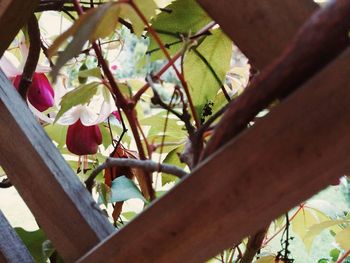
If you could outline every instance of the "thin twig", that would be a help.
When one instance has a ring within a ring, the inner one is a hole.
[[[138,168],[145,170],[148,172],[162,172],[174,175],[178,177],[178,178],[182,178],[188,175],[185,171],[180,168],[176,166],[165,164],[160,164],[156,162],[149,160],[141,160],[125,158],[107,158],[105,162],[96,168],[85,182],[86,188],[91,192],[95,179],[99,173],[108,168],[117,166],[121,167],[121,166],[125,167]]]
[[[337,263],[342,263],[350,254],[350,248],[341,256],[342,257],[338,259]]]

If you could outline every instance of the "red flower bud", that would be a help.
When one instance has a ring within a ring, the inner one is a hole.
[[[67,135],[66,140],[66,144],[69,151],[77,155],[84,155],[93,154],[97,153],[98,147],[102,142],[102,136],[98,125],[84,126],[79,119],[78,121],[68,127]]]
[[[28,94],[27,94],[29,102],[38,110],[42,112],[46,110],[54,104],[54,91],[49,81],[45,75],[44,73],[34,73],[33,77],[32,82],[28,89]],[[21,75],[17,75],[14,80],[13,83],[17,90],[19,87],[20,82],[21,78]]]

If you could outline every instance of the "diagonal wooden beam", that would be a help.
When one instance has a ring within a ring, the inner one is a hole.
[[[350,76],[348,70],[350,66],[350,49],[338,58],[253,126],[238,136],[201,165],[187,178],[128,225],[89,252],[80,262],[156,262],[202,262],[218,253],[223,249],[238,243],[246,236],[255,232],[286,211],[330,184],[333,180],[350,171],[350,138],[349,134],[350,124]]]
[[[197,0],[207,12],[223,29],[226,33],[250,60],[255,67],[261,70],[278,56],[300,27],[317,8],[317,5],[311,0],[296,1],[294,0],[251,0],[247,1],[235,0]]]
[[[0,163],[16,188],[49,238],[67,262],[74,261],[107,236],[113,232],[113,228],[92,198],[39,124],[5,75],[0,70]]]
[[[8,222],[3,214],[0,209],[0,263],[14,263],[19,262],[26,263],[30,263],[34,262],[34,260],[20,238],[18,236],[15,231]]]
[[[19,30],[23,27],[28,20],[30,16],[34,11],[36,7],[40,0],[0,0],[0,34],[1,38],[0,45],[0,58],[17,34]]]

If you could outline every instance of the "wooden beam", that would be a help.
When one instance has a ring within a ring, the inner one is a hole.
[[[34,11],[36,7],[40,0],[25,0],[27,1],[19,0],[0,0],[0,34],[1,38],[0,45],[0,58],[3,53],[7,48],[15,37],[20,29],[25,25],[28,20],[30,16]]]
[[[30,263],[34,262],[34,260],[20,238],[18,236],[15,231],[8,222],[3,214],[0,209],[0,262],[9,263],[15,263],[19,262],[26,263]]]
[[[350,76],[348,70],[350,66],[350,49],[322,71],[253,126],[242,133],[202,164],[172,190],[133,221],[91,251],[78,262],[154,262],[202,262],[218,253],[222,250],[240,242],[244,237],[256,232],[275,218],[330,184],[333,180],[350,171],[350,135]]]
[[[293,0],[251,0],[247,1],[235,0],[197,0],[207,12],[222,28],[226,33],[250,60],[255,67],[261,70],[278,56],[300,27],[317,8],[317,4],[310,0],[297,1]]]
[[[18,94],[3,72],[0,72],[0,163],[22,197],[49,238],[67,262],[74,261],[107,236],[114,231],[112,226],[69,166]]]

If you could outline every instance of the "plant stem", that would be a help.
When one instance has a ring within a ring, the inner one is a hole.
[[[87,188],[91,193],[93,185],[95,179],[97,175],[105,169],[117,166],[124,166],[134,168],[140,168],[149,172],[162,172],[174,175],[178,177],[178,178],[182,178],[188,175],[185,171],[180,168],[176,166],[166,164],[162,164],[149,160],[141,160],[126,158],[107,158],[105,162],[96,168],[85,182]]]

